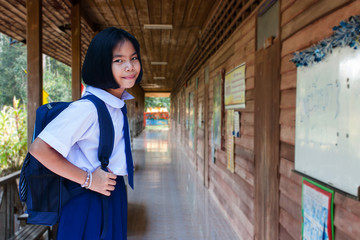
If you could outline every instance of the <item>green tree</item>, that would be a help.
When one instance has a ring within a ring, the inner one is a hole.
[[[168,97],[146,97],[145,100],[145,108],[154,107],[168,108],[167,109],[169,112],[170,110],[170,98]]]
[[[0,33],[0,107],[6,105],[12,105],[12,101],[14,96],[15,96],[23,102],[27,101],[26,100],[26,75],[24,71],[26,68],[26,46],[21,43],[16,43],[10,44],[10,38]]]
[[[14,96],[26,105],[27,101],[27,77],[26,73],[27,65],[27,56],[26,47],[23,43],[15,42],[11,43],[11,38],[0,33],[0,107],[7,105],[8,106],[12,106],[12,100]],[[68,66],[48,56],[44,55],[43,60],[43,88],[48,93],[51,100],[54,101],[71,101],[71,68]]]
[[[71,86],[71,68],[68,66],[48,56],[47,55],[44,59],[43,89],[49,94],[49,98],[53,101],[71,101],[72,97]]]
[[[26,123],[27,117],[25,105],[20,105],[20,101],[14,97],[13,102],[13,106],[4,106],[0,113],[0,129],[1,133],[0,138],[0,177],[5,169],[9,170],[18,170],[21,166],[27,150],[27,132]],[[5,170],[5,174],[7,171]]]

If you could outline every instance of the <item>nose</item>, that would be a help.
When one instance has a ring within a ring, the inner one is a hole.
[[[134,66],[132,62],[131,61],[127,61],[125,67],[125,71],[130,72],[134,70]]]

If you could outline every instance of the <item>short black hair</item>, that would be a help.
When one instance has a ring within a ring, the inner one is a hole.
[[[140,83],[143,74],[142,65],[140,54],[140,47],[138,42],[135,37],[123,29],[119,29],[114,27],[110,27],[103,30],[96,35],[92,40],[87,51],[83,65],[82,70],[82,78],[85,84],[95,87],[103,89],[111,88],[115,89],[120,87],[116,82],[113,75],[112,71],[113,51],[116,46],[128,40],[132,43],[136,51],[138,59],[140,63],[141,69],[138,77],[135,83]]]

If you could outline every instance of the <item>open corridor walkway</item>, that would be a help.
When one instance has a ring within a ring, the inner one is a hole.
[[[214,203],[208,192],[203,186],[195,171],[191,166],[181,145],[174,139],[170,142],[171,137],[169,130],[144,130],[140,136],[134,139],[133,146],[133,156],[136,167],[135,178],[135,190],[128,189],[129,209],[128,216],[128,240],[237,240],[238,238]]]

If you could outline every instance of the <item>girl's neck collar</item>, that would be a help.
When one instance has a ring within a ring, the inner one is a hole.
[[[122,96],[125,90],[125,88],[119,88],[115,89],[109,88],[110,89],[106,89],[104,90],[116,97],[120,99],[122,99]]]

